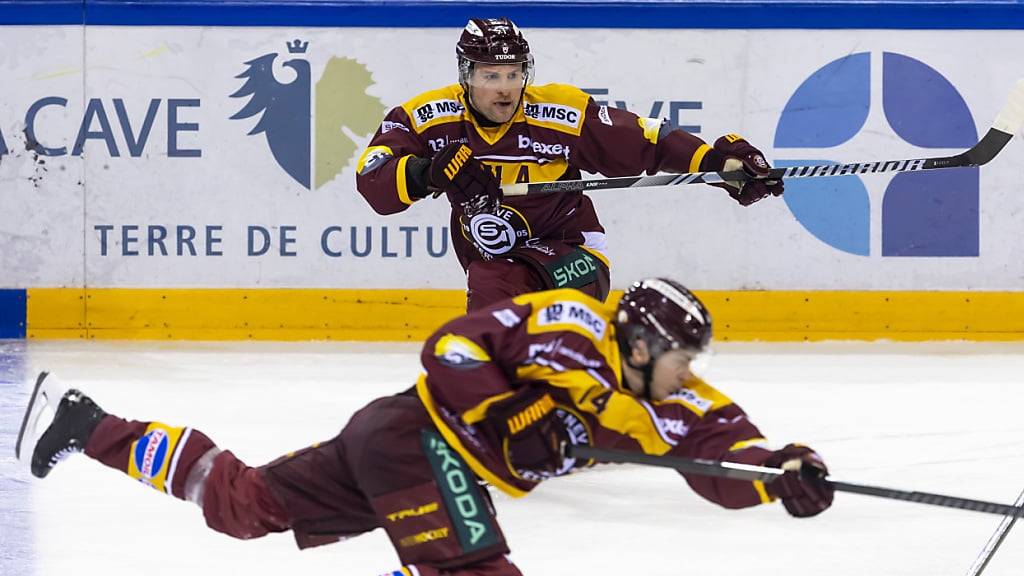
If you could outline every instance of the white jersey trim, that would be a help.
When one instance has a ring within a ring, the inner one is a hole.
[[[173,456],[167,479],[167,483],[165,487],[167,494],[173,495],[173,487],[174,479],[180,456],[184,450],[192,431],[192,428],[185,428],[183,435],[180,437]]]
[[[539,164],[545,164],[550,163],[554,160],[533,156],[516,156],[494,155],[483,155],[475,157],[479,160],[507,161],[512,162],[533,161]]]

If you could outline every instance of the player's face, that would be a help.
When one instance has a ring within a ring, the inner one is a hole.
[[[518,107],[526,80],[521,64],[511,64],[493,65],[487,64],[475,64],[469,80],[470,99],[473,106],[488,119],[493,122],[504,123],[510,121]]]
[[[680,390],[687,381],[694,378],[691,366],[696,354],[691,350],[676,349],[664,353],[657,358],[653,370],[650,390],[652,399],[658,401],[664,400],[672,394]]]

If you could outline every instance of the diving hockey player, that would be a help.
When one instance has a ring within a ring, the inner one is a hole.
[[[631,286],[616,306],[603,304],[573,289],[545,291],[505,300],[446,323],[427,340],[420,356],[425,370],[411,390],[376,400],[357,412],[337,436],[253,469],[195,429],[145,421],[129,421],[105,412],[81,391],[62,389],[52,374],[40,373],[15,449],[36,477],[43,478],[67,455],[79,451],[158,490],[201,506],[208,527],[243,540],[291,529],[301,549],[384,528],[405,567],[394,574],[429,576],[514,576],[521,573],[506,556],[508,548],[483,481],[512,496],[524,496],[543,481],[595,465],[564,457],[565,443],[779,467],[789,471],[770,483],[685,475],[686,482],[700,495],[727,508],[743,508],[780,500],[791,516],[813,516],[831,506],[832,488],[818,481],[828,472],[821,458],[810,448],[795,443],[773,451],[739,405],[691,372],[691,362],[706,349],[711,337],[711,317],[694,294],[670,279],[648,279]]]

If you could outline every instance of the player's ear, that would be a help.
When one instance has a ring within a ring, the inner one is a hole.
[[[633,365],[638,366],[642,366],[648,363],[651,359],[651,355],[646,342],[639,334],[631,340],[631,349],[630,360]]]

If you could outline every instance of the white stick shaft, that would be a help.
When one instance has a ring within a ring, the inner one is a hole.
[[[1015,522],[1020,516],[1020,510],[1017,514],[1005,516],[989,540],[984,548],[968,571],[967,576],[980,576],[987,565]],[[1013,505],[1019,508],[1024,506],[1024,492],[1023,490]]]

